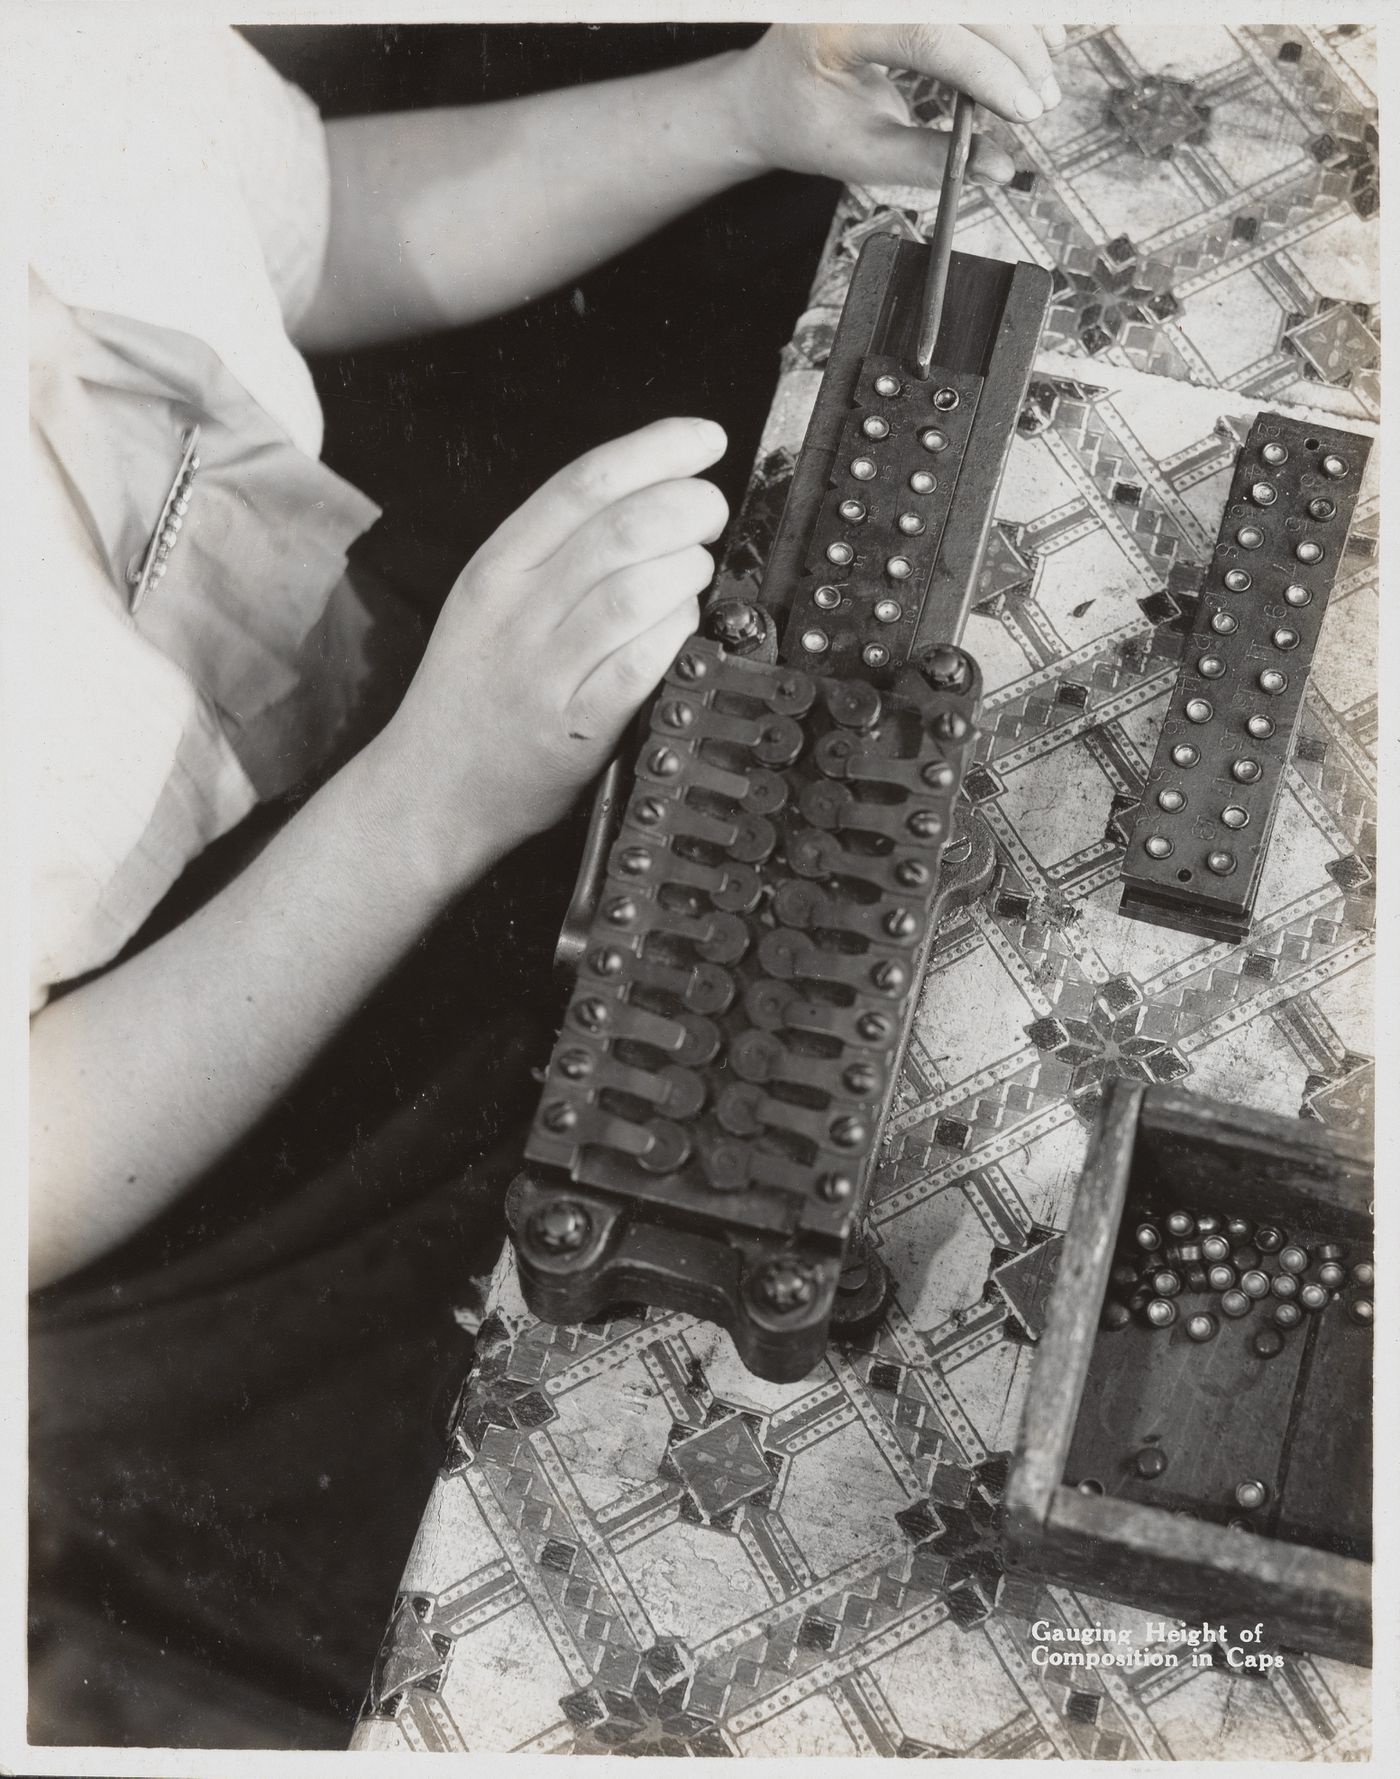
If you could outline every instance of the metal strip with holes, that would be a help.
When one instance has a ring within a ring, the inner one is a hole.
[[[1336,581],[1370,448],[1365,437],[1270,413],[1259,414],[1239,454],[1220,530],[1124,860],[1121,912],[1134,918],[1214,938],[1239,939],[1248,933],[1310,668],[1330,594]]]

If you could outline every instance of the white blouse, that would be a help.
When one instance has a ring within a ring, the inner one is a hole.
[[[240,385],[301,452],[319,454],[323,419],[307,366],[287,334],[316,290],[329,228],[329,171],[323,126],[314,106],[233,32],[168,17],[156,34],[118,12],[51,19],[30,8],[13,18],[5,35],[28,113],[21,121],[31,185],[29,260],[59,301],[181,331],[209,345]],[[110,962],[196,853],[247,814],[257,797],[211,706],[186,673],[139,632],[82,518],[74,494],[37,427],[33,429],[32,575],[24,584],[33,649],[29,719],[34,792],[31,843],[32,1006],[40,1007],[54,985]]]

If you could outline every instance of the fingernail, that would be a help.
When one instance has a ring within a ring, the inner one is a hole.
[[[1040,89],[1040,96],[1046,108],[1052,107],[1058,104],[1062,97],[1061,90],[1056,79],[1052,74],[1043,84]]]
[[[1027,122],[1042,115],[1044,108],[1040,98],[1028,87],[1022,87],[1015,96],[1015,108],[1019,116]]]
[[[697,418],[692,422],[705,444],[719,446],[725,444],[727,437],[723,429],[718,423],[706,418]]]

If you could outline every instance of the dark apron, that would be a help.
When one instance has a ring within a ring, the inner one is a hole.
[[[577,841],[554,834],[521,851],[426,940],[299,1086],[238,1151],[123,1250],[35,1299],[31,1317],[31,1741],[123,1745],[321,1747],[346,1745],[443,1446],[433,1402],[449,1403],[471,1357],[471,1340],[452,1312],[471,1303],[503,1240],[501,1198],[515,1168],[557,1011],[547,960],[567,887],[549,875],[548,860],[572,857]]]

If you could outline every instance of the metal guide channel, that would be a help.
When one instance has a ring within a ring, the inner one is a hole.
[[[1243,936],[1249,926],[1310,667],[1330,594],[1338,574],[1371,442],[1358,435],[1265,413],[1259,415],[1240,452],[1219,534],[1124,861],[1122,913],[1218,938]]]

